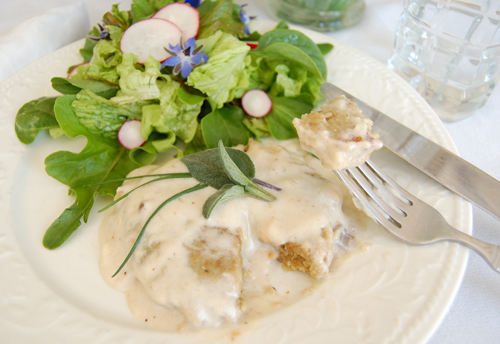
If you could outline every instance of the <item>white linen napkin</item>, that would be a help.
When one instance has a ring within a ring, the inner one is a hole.
[[[4,80],[27,65],[37,60],[45,55],[81,38],[85,37],[90,28],[89,16],[85,4],[81,1],[70,5],[58,7],[45,11],[33,17],[14,27],[11,31],[0,37],[0,83]]]

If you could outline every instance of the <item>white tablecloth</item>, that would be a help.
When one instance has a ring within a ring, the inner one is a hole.
[[[465,277],[453,305],[429,343],[500,343],[500,276],[492,271],[477,254],[471,252]],[[445,124],[462,157],[500,180],[500,141],[499,137],[500,119],[500,87],[497,87],[488,103],[472,117],[457,123]],[[373,57],[384,64],[391,55],[393,38],[398,19],[402,9],[402,0],[366,0],[366,11],[363,21],[354,27],[327,34],[344,42]],[[28,0],[10,1],[2,0],[0,7],[0,44],[12,38],[11,29],[18,25],[26,25],[33,16],[56,7],[75,4],[75,1],[57,0]],[[494,243],[500,244],[500,222],[479,209],[474,207],[474,235],[479,238]],[[102,16],[118,0],[84,0],[90,19],[89,27],[101,21]],[[257,15],[260,20],[276,19],[267,8],[267,0],[237,0],[241,4],[248,4],[247,11],[248,15]],[[129,9],[131,0],[121,1],[120,9]],[[81,16],[86,20],[87,14],[81,6]],[[5,66],[0,66],[0,71],[6,68],[18,68],[18,66]],[[44,55],[45,51],[33,52]],[[63,25],[60,30],[68,30]],[[74,36],[78,32],[68,33]]]

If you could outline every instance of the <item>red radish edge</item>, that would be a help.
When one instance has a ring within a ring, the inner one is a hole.
[[[130,120],[123,123],[118,132],[118,140],[122,146],[130,150],[142,146],[145,142],[140,132],[141,122],[140,120]]]
[[[183,41],[186,42],[190,38],[194,37],[196,38],[198,34],[200,22],[200,17],[199,12],[197,9],[186,3],[181,3],[177,2],[166,5],[155,13],[152,18],[155,18],[167,20],[173,23],[178,26],[182,33],[183,37]]]
[[[71,70],[68,74],[67,78],[69,78],[77,74],[77,70],[79,66],[84,66],[89,64],[89,62],[85,62],[77,65],[73,68]]]
[[[164,48],[170,45],[174,46],[179,44],[182,32],[174,23],[160,18],[150,18],[138,22],[130,26],[124,33],[120,42],[120,50],[125,54],[132,53],[138,57],[138,63],[145,63],[149,55],[161,62],[162,62],[171,56]]]
[[[252,50],[257,48],[258,47],[258,43],[247,42],[246,44],[252,49]]]
[[[252,117],[259,118],[266,116],[272,109],[273,104],[268,94],[262,90],[256,89],[247,91],[242,97],[241,100],[242,107],[246,114]]]

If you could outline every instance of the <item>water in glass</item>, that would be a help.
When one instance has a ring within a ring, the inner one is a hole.
[[[430,104],[444,121],[452,122],[468,117],[485,104],[493,89],[500,78],[500,0],[405,0],[403,13],[398,24],[394,44],[394,55],[390,58],[388,65],[409,81]]]

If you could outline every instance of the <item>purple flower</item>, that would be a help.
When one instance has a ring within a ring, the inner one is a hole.
[[[97,24],[99,28],[99,37],[96,37],[92,35],[88,35],[87,37],[92,40],[94,41],[98,41],[102,39],[109,40],[111,40],[109,31],[107,27],[105,26],[108,25],[105,21],[104,26],[100,24]]]
[[[185,46],[182,41],[182,37],[180,44],[173,46],[169,44],[170,49],[164,48],[172,56],[166,60],[162,63],[161,67],[168,66],[174,67],[173,74],[176,75],[180,72],[182,77],[185,78],[189,75],[194,68],[202,64],[207,62],[209,58],[206,54],[200,52],[203,47],[203,45],[196,48],[195,45],[195,38],[193,37],[186,41]]]
[[[191,6],[196,8],[200,6],[200,0],[185,0],[185,3],[187,3],[191,5]]]
[[[249,27],[252,20],[256,18],[255,16],[247,16],[244,7],[248,5],[241,5],[240,8],[240,19],[243,23],[245,26],[244,32],[246,36],[250,35],[250,29]]]

